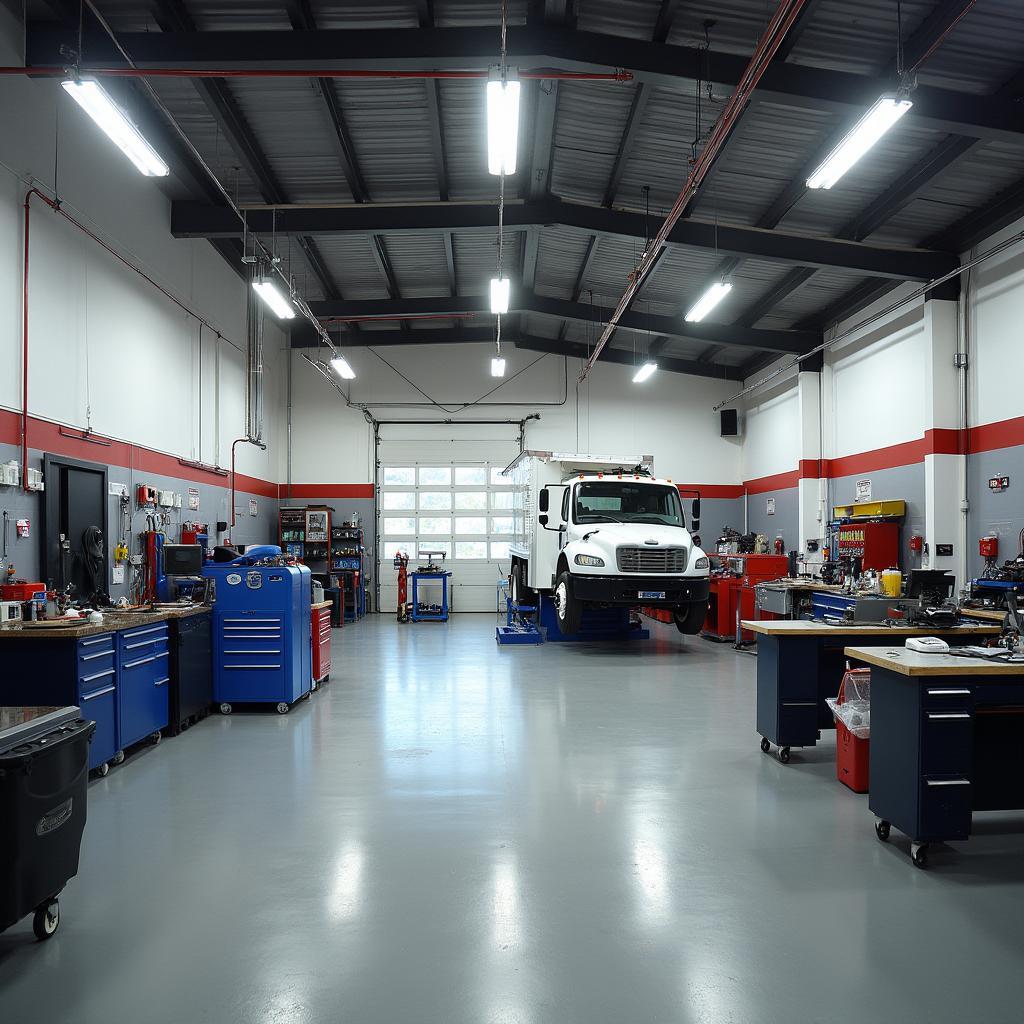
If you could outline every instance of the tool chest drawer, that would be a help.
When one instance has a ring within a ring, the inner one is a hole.
[[[118,704],[121,748],[127,747],[168,726],[168,686],[170,673],[167,624],[161,624],[127,630],[119,634],[118,649],[119,674],[118,683]]]

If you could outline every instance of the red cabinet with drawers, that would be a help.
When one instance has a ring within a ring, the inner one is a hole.
[[[331,668],[331,601],[325,601],[312,605],[311,624],[312,659],[312,672],[313,680],[318,683],[328,681]]]

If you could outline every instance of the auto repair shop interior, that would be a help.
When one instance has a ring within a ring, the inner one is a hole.
[[[11,1024],[145,1022],[520,1024],[658,1022],[1020,1021],[1024,864],[1024,390],[1024,8],[1004,0],[0,0],[0,1019]]]

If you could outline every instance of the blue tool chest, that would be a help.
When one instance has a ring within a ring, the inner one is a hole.
[[[119,671],[118,692],[119,731],[121,748],[129,746],[167,726],[169,713],[168,700],[169,666],[168,629],[166,621],[156,624],[122,631],[117,634]]]

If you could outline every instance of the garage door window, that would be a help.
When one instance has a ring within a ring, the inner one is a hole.
[[[506,562],[509,556],[509,536],[512,531],[512,497],[511,480],[501,475],[504,465],[480,463],[466,464],[454,463],[449,465],[384,466],[381,471],[380,504],[381,510],[382,558],[390,561],[399,550],[422,559],[425,551],[444,551],[448,559],[477,563]]]

